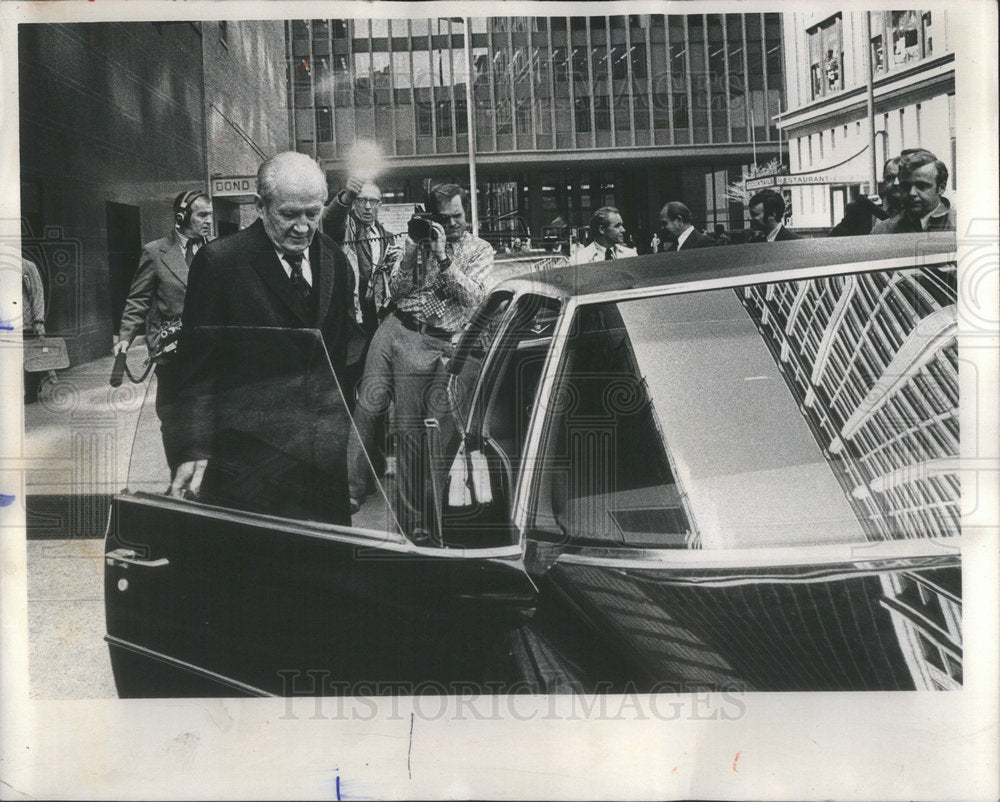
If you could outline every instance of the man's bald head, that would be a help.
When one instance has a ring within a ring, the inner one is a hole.
[[[277,249],[287,254],[300,253],[308,248],[316,231],[328,194],[328,189],[325,174],[316,161],[303,154],[289,151],[280,153],[264,162],[258,170],[256,204],[268,236]]]
[[[257,174],[257,195],[264,201],[271,199],[279,186],[285,188],[293,185],[300,189],[316,189],[326,195],[328,191],[325,173],[317,162],[309,156],[293,151],[286,151],[277,154],[261,164]]]

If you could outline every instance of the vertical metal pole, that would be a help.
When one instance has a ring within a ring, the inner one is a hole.
[[[470,188],[470,201],[472,234],[478,237],[479,229],[475,156],[475,126],[473,82],[474,74],[474,68],[472,60],[471,33],[471,24],[470,17],[464,17],[465,35],[465,44],[467,67],[466,92],[467,118],[467,130]]]
[[[868,194],[874,194],[878,189],[876,170],[875,130],[874,107],[874,77],[873,72],[874,68],[871,50],[871,12],[867,10],[864,14],[864,60],[867,89],[866,95],[869,141],[868,147],[869,151],[869,185]]]

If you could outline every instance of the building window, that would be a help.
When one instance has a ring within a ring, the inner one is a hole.
[[[599,95],[594,98],[595,122],[595,131],[609,131],[611,127],[610,120],[609,96],[605,95]]]
[[[843,89],[843,44],[841,15],[837,14],[808,30],[812,98],[815,99]]]
[[[920,59],[922,54],[920,46],[921,32],[921,19],[918,11],[912,10],[890,12],[891,16],[892,45],[893,49],[893,65],[902,65]]]
[[[632,76],[634,80],[638,79],[644,82],[648,77],[646,44],[643,42],[634,42],[630,51],[632,72]]]
[[[513,116],[513,107],[511,101],[506,99],[499,99],[496,106],[496,133],[499,135],[510,135],[513,130],[512,118]]]
[[[433,132],[432,109],[431,105],[426,102],[419,102],[415,104],[416,118],[416,132],[417,136],[432,136]]]
[[[575,119],[577,131],[583,133],[591,131],[590,108],[590,98],[586,96],[582,96],[575,99]]]
[[[332,117],[331,108],[328,106],[318,106],[316,109],[316,139],[320,142],[327,142],[332,141],[333,137]]]
[[[624,44],[612,45],[611,52],[611,64],[612,78],[615,80],[623,80],[627,78],[628,63],[627,60],[629,55]]]
[[[929,57],[933,55],[934,51],[934,46],[932,26],[932,12],[928,11],[922,15],[922,27],[924,39],[924,56]]]
[[[673,128],[684,129],[689,127],[689,121],[687,101],[687,97],[685,93],[674,93],[673,98]]]
[[[532,122],[530,98],[524,98],[516,102],[515,111],[515,120],[516,130],[518,134],[532,134]]]
[[[440,137],[448,137],[452,136],[451,102],[447,100],[441,100],[436,103],[436,113],[437,135]]]
[[[871,43],[871,50],[872,68],[874,73],[884,72],[886,68],[885,57],[885,52],[883,36],[880,34],[872,38]]]

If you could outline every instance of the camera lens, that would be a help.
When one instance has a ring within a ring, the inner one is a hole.
[[[407,233],[410,239],[416,242],[427,240],[431,238],[432,228],[429,220],[421,217],[413,217],[408,221],[407,228]]]

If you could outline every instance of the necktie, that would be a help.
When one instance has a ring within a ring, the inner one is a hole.
[[[608,247],[605,251],[604,260],[611,260],[615,258],[614,253],[614,247]]]
[[[191,265],[197,248],[203,244],[203,239],[200,237],[190,237],[187,241],[185,248],[185,260],[188,267]]]
[[[370,237],[372,233],[370,229],[359,226],[357,237],[357,252],[359,259],[359,266],[363,274],[367,277],[371,272],[373,266],[372,261],[372,247]]]
[[[290,279],[297,294],[304,303],[308,303],[310,295],[311,289],[302,272],[302,264],[303,256],[300,252],[295,254],[286,254],[284,258],[291,269],[291,274]]]

